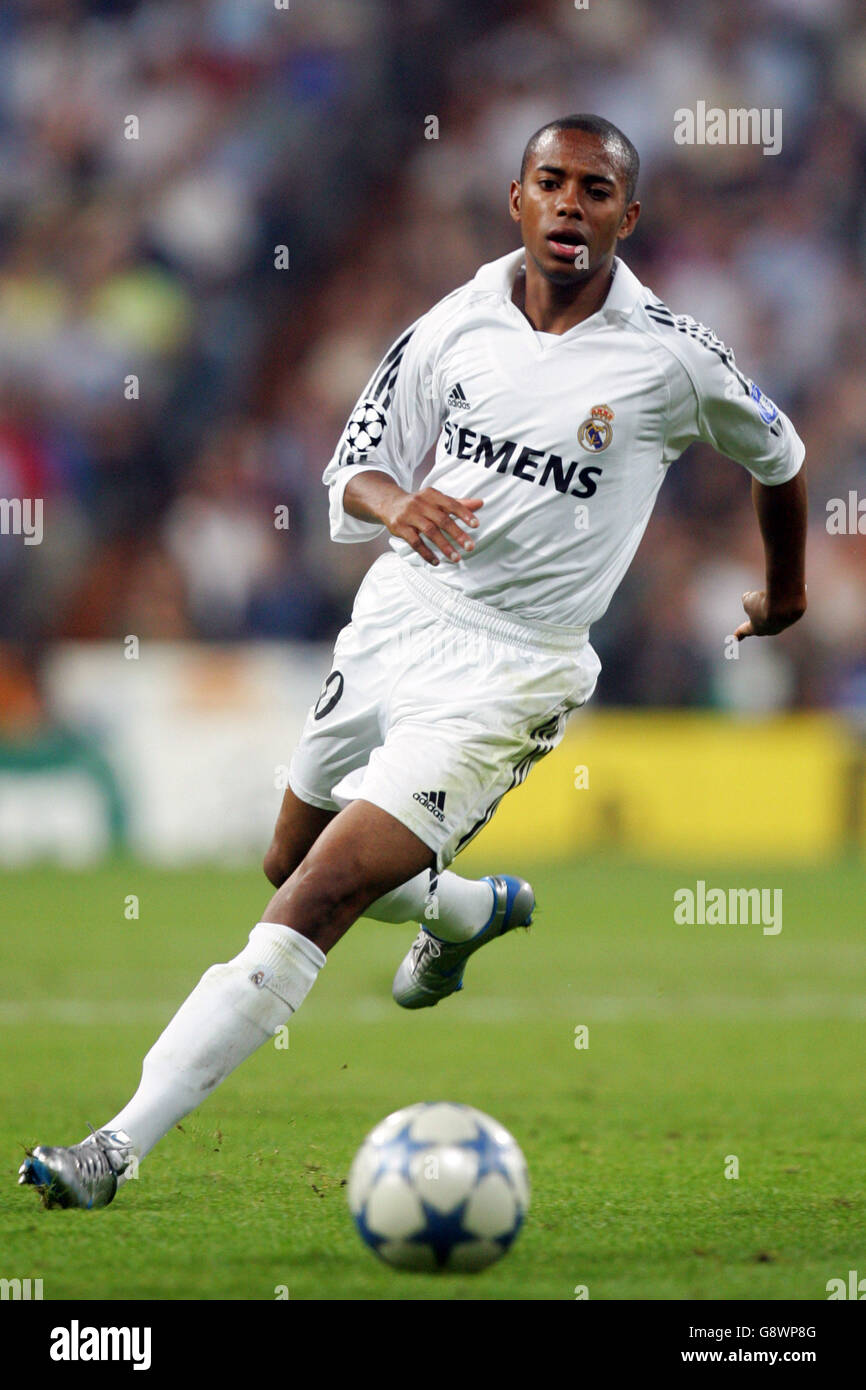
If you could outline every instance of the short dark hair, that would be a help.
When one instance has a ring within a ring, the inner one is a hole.
[[[637,150],[625,134],[607,119],[593,114],[581,113],[552,120],[536,131],[530,138],[526,146],[521,163],[520,176],[521,184],[525,179],[528,165],[542,137],[550,131],[580,130],[597,136],[610,146],[614,146],[625,180],[627,205],[633,201],[640,169],[640,160]]]

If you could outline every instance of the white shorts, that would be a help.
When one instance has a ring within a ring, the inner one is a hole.
[[[524,781],[534,764],[561,741],[568,713],[591,698],[601,666],[584,629],[561,629],[516,618],[456,593],[390,552],[375,562],[358,591],[350,624],[342,630],[335,645],[333,667],[307,720],[289,769],[289,785],[300,799],[319,808],[337,811],[356,798],[367,800],[394,816],[432,849],[441,871],[490,820],[504,794]]]

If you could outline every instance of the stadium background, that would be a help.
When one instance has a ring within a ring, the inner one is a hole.
[[[286,11],[262,0],[8,0],[0,9],[0,498],[44,497],[44,542],[0,535],[0,1213],[4,1277],[44,1277],[46,1298],[299,1298],[571,1298],[581,1284],[596,1298],[823,1298],[827,1279],[864,1267],[862,1028],[866,1002],[862,933],[866,676],[866,536],[827,533],[826,502],[865,487],[866,20],[856,0],[759,0],[753,5],[656,0],[522,0],[293,0]],[[516,240],[504,199],[527,135],[548,116],[593,109],[621,124],[641,149],[643,217],[625,258],[665,301],[712,324],[756,381],[789,412],[806,442],[811,494],[809,615],[791,632],[724,658],[744,590],[760,583],[761,555],[745,471],[698,446],[673,467],[632,570],[593,637],[605,666],[593,706],[500,811],[458,870],[526,872],[539,890],[539,922],[482,955],[461,998],[416,1016],[393,1008],[389,981],[413,929],[368,923],[348,934],[292,1029],[288,1053],[265,1048],[162,1144],[105,1217],[44,1212],[13,1184],[24,1142],[70,1143],[115,1111],[136,1084],[141,1057],[209,962],[234,956],[268,891],[259,867],[299,724],[328,667],[330,643],[377,548],[331,545],[320,476],[360,386],[397,331]],[[525,1148],[535,1186],[531,1219],[513,1254],[481,1281],[403,1281],[377,1266],[353,1234],[341,1185],[361,1137],[388,1109],[437,1095],[478,1105],[508,1124]],[[783,108],[783,152],[673,144],[673,110],[697,103]],[[677,926],[672,893],[695,882],[783,888],[785,928]],[[742,1157],[741,1181],[722,1178],[728,1156]],[[123,138],[129,114],[140,118],[140,139]],[[274,528],[277,506],[290,507],[290,529]],[[576,1026],[590,1027],[589,1050],[576,1050]]]
[[[747,644],[739,661],[724,659],[724,638],[740,621],[739,594],[761,582],[760,549],[745,472],[697,445],[672,470],[633,568],[593,637],[605,668],[590,720],[523,794],[563,852],[574,839],[672,851],[701,835],[685,805],[714,806],[707,843],[740,851],[761,824],[774,826],[773,850],[814,853],[863,843],[862,717],[866,699],[866,536],[827,534],[826,502],[862,485],[864,474],[866,24],[857,5],[839,0],[763,0],[753,7],[626,1],[578,10],[560,0],[463,4],[429,0],[407,6],[323,0],[280,10],[255,0],[71,0],[4,5],[0,27],[0,496],[44,498],[44,542],[0,539],[0,850],[11,863],[50,853],[83,862],[126,840],[142,854],[257,852],[279,796],[274,786],[359,581],[378,548],[331,545],[320,474],[371,367],[400,328],[516,241],[504,198],[527,134],[552,114],[598,109],[632,134],[641,152],[643,218],[625,253],[630,264],[670,305],[710,323],[764,390],[784,404],[806,442],[812,500],[809,620],[777,642]],[[767,158],[755,146],[676,146],[672,111],[702,99],[709,105],[783,108],[783,151]],[[738,774],[713,731],[697,777],[693,753],[708,726],[704,710],[740,719]],[[575,793],[571,766],[592,764],[591,795]],[[684,712],[680,720],[641,719],[657,705]],[[765,741],[766,719],[800,716]],[[631,737],[649,761],[622,762]],[[289,507],[289,530],[274,529],[276,506]],[[125,139],[127,115],[139,117],[138,139]],[[275,269],[276,247],[288,247],[289,269]],[[139,377],[139,399],[125,398],[129,374]]]
[[[563,3],[418,3],[404,7],[323,0],[282,11],[254,0],[148,3],[7,4],[0,29],[0,496],[44,498],[45,536],[39,547],[7,535],[0,542],[0,853],[13,862],[50,852],[87,860],[127,830],[141,853],[255,851],[276,805],[274,765],[287,761],[302,712],[327,666],[326,644],[345,621],[356,585],[378,548],[331,545],[320,474],[366,376],[398,329],[515,242],[504,199],[526,135],[552,113],[598,109],[630,132],[641,150],[643,218],[625,254],[636,273],[670,304],[711,324],[762,388],[785,405],[806,442],[812,501],[809,620],[777,643],[747,644],[738,662],[724,659],[724,638],[739,622],[739,594],[760,582],[760,551],[745,472],[697,445],[672,470],[636,562],[594,638],[604,669],[590,725],[524,792],[567,850],[571,833],[653,849],[658,818],[694,832],[694,817],[675,814],[686,786],[716,807],[722,841],[737,849],[770,810],[777,849],[849,845],[864,838],[859,733],[866,696],[866,537],[827,534],[826,502],[862,485],[866,444],[864,164],[866,25],[853,3],[765,0],[756,6],[619,3],[579,11]],[[769,158],[753,146],[678,146],[672,141],[674,107],[708,105],[783,108],[783,151]],[[767,765],[767,742],[750,724],[746,784],[732,776],[723,738],[697,787],[688,770],[701,709],[754,718],[822,709],[834,719],[799,719]],[[650,768],[606,772],[605,751],[621,747],[619,722],[602,738],[608,708],[630,709],[627,727],[653,739]],[[171,807],[185,788],[209,784],[185,809],[213,821],[185,839],[148,798],[148,767]],[[163,768],[186,764],[170,790],[154,766],[146,717],[161,703]],[[592,764],[594,797],[574,792],[571,764]],[[658,704],[691,713],[682,721],[634,721]],[[195,747],[196,708],[215,745]],[[274,507],[289,507],[289,530],[274,529]],[[139,116],[139,139],[123,138],[128,114]],[[139,400],[124,397],[128,374],[139,377]],[[275,247],[288,247],[289,269],[275,269]],[[142,644],[132,672],[123,638]]]

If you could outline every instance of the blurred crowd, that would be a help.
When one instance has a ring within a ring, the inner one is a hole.
[[[399,330],[486,262],[519,244],[505,202],[527,135],[552,116],[594,110],[622,126],[641,152],[643,218],[623,258],[675,310],[703,319],[735,350],[738,364],[789,413],[806,443],[812,505],[808,619],[777,644],[751,644],[749,681],[724,656],[724,638],[741,622],[740,594],[761,584],[761,551],[746,472],[699,445],[673,466],[638,557],[593,640],[605,666],[598,698],[612,704],[866,707],[866,535],[829,535],[826,501],[866,491],[866,12],[856,0],[758,0],[752,5],[664,0],[512,0],[406,0],[39,0],[7,0],[0,12],[0,496],[45,498],[45,540],[37,547],[0,535],[0,648],[26,662],[56,638],[329,639],[342,624],[374,547],[331,545],[321,473],[368,374]],[[783,149],[675,144],[675,108],[706,106],[782,108]]]

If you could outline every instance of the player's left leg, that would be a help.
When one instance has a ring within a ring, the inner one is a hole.
[[[487,925],[496,905],[496,895],[490,879],[466,879],[449,871],[438,874],[425,870],[375,900],[364,913],[373,920],[397,924],[426,921],[442,940],[457,942],[471,939]],[[336,809],[326,810],[305,801],[289,786],[285,792],[271,842],[264,858],[264,872],[275,888],[281,888],[300,864],[337,813]]]
[[[523,878],[497,875],[480,880],[490,891],[491,910],[475,932],[456,938],[444,937],[438,922],[425,922],[395,975],[392,990],[395,1001],[406,1009],[418,1009],[433,1006],[442,999],[462,989],[465,966],[470,956],[490,941],[516,928],[531,926],[536,898],[531,885]]]
[[[364,915],[373,920],[392,923],[425,922],[441,939],[451,942],[461,942],[473,938],[487,924],[495,906],[495,891],[489,878],[469,879],[447,870],[438,873],[431,869],[384,895],[367,908]]]
[[[19,1181],[37,1187],[47,1205],[95,1207],[110,1203],[119,1183],[136,1172],[136,1163],[184,1116],[201,1104],[231,1072],[290,1020],[310,991],[330,949],[373,901],[429,867],[435,854],[426,843],[387,812],[364,801],[352,802],[332,820],[286,883],[277,890],[241,953],[225,964],[213,965],[205,974],[144,1059],[141,1082],[131,1101],[100,1130],[73,1148],[36,1147],[22,1165]]]
[[[435,858],[434,850],[395,816],[364,799],[352,800],[327,826],[297,869],[272,897],[260,920],[295,930],[326,954],[375,900],[429,870]]]

